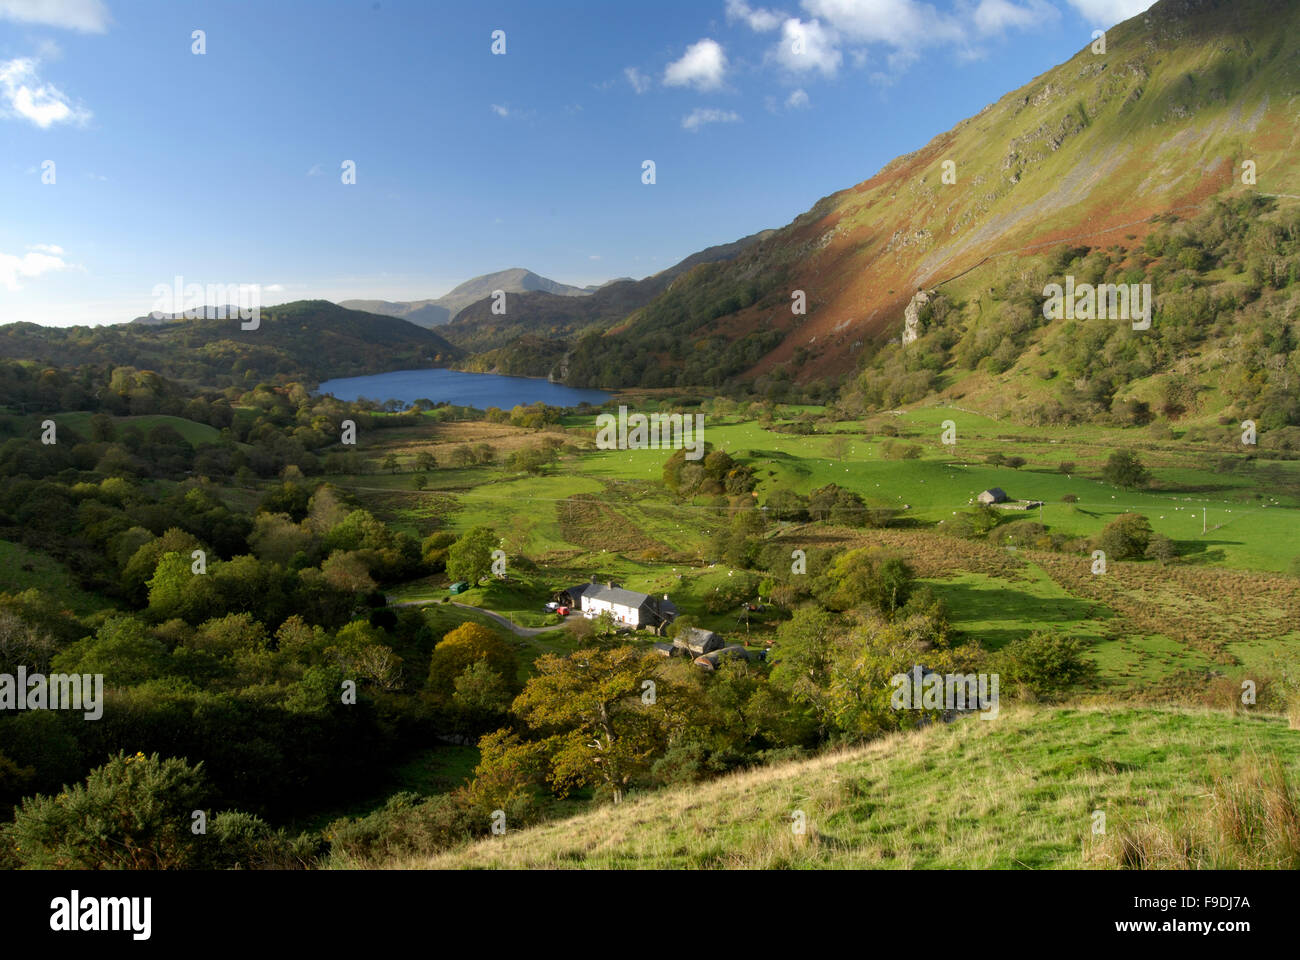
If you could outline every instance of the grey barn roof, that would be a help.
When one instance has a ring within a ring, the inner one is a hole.
[[[584,595],[607,602],[637,609],[653,599],[649,595],[619,587],[611,587],[601,584],[588,584]]]

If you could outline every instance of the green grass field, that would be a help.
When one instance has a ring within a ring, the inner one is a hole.
[[[1206,813],[1213,777],[1232,774],[1239,758],[1277,758],[1293,788],[1300,776],[1300,734],[1278,718],[1190,710],[1020,707],[986,721],[975,717],[888,737],[852,751],[745,772],[703,784],[634,796],[627,802],[485,840],[438,856],[380,864],[392,868],[965,868],[1032,869],[1097,867],[1100,836],[1093,833],[1094,811],[1104,812],[1109,833]],[[807,827],[801,836],[792,829],[800,813]]]
[[[195,447],[205,443],[217,443],[221,437],[220,431],[209,425],[170,415],[140,415],[142,416],[111,417],[119,439],[124,428],[134,427],[145,433],[156,426],[165,425],[172,427],[188,442]],[[64,424],[88,440],[91,435],[91,419],[93,414],[88,412],[60,413],[56,419],[57,423]]]
[[[0,592],[17,593],[30,589],[38,589],[45,595],[55,600],[62,608],[80,616],[113,606],[111,601],[96,594],[86,592],[77,587],[71,574],[62,564],[45,554],[34,552],[21,544],[0,540]]]
[[[816,435],[797,435],[734,417],[712,418],[705,438],[756,469],[758,505],[782,486],[804,493],[831,482],[858,492],[871,503],[898,506],[903,526],[881,534],[863,530],[843,546],[880,543],[909,559],[950,610],[952,625],[990,650],[1038,629],[1074,635],[1087,642],[1104,690],[1138,691],[1200,675],[1252,676],[1274,672],[1300,634],[1293,617],[1300,608],[1293,578],[1267,579],[1300,555],[1300,513],[1289,481],[1300,476],[1300,463],[1260,460],[1252,471],[1218,472],[1212,464],[1238,452],[1147,440],[1145,433],[1096,427],[1024,428],[951,407],[922,407],[858,421],[818,421]],[[499,612],[521,626],[540,627],[555,621],[541,609],[556,589],[594,577],[670,598],[681,610],[735,641],[761,643],[772,636],[773,624],[742,625],[731,612],[709,613],[709,596],[742,571],[709,566],[709,537],[727,513],[705,496],[678,502],[660,484],[666,450],[594,451],[566,455],[537,476],[512,473],[502,465],[433,469],[424,492],[414,490],[411,473],[376,470],[387,450],[440,440],[433,424],[423,440],[418,429],[379,439],[363,450],[373,469],[364,475],[333,478],[390,523],[421,536],[440,528],[459,533],[481,524],[495,529],[509,558],[527,557],[534,566],[509,566],[512,583],[485,585],[456,599]],[[1050,533],[1087,540],[1126,510],[1140,512],[1176,544],[1181,558],[1166,568],[1152,562],[1125,564],[1103,583],[1079,576],[1090,564],[1087,552],[1047,554],[999,549],[1022,523],[1043,523]],[[1044,501],[1043,508],[1004,512],[1005,520],[985,541],[971,542],[944,536],[945,527],[983,488],[1001,486],[1012,498]],[[1154,475],[1150,489],[1124,492],[1096,479],[1108,455],[1121,446],[1135,449]],[[432,577],[390,590],[398,600],[437,599],[446,595],[446,577]],[[518,642],[526,658],[567,648],[562,634]],[[985,460],[994,451],[1026,458],[1022,468],[995,467]],[[529,442],[528,434],[492,427],[507,446]],[[921,448],[916,459],[890,459],[886,451],[914,444]],[[957,425],[956,448],[939,441],[946,420]],[[565,427],[593,426],[593,417],[569,416]]]

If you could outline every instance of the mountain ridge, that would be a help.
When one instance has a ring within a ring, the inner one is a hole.
[[[1300,88],[1300,62],[1293,39],[1300,31],[1300,4],[1247,0],[1162,0],[1148,11],[1108,30],[1104,55],[1089,46],[885,166],[865,181],[822,198],[803,214],[730,261],[721,271],[697,271],[578,352],[570,368],[576,386],[682,386],[698,382],[693,363],[703,341],[719,359],[733,354],[731,365],[762,351],[728,378],[754,380],[784,370],[796,379],[841,378],[857,368],[858,351],[898,334],[906,306],[917,289],[965,273],[988,259],[1088,236],[1096,242],[1139,243],[1154,217],[1198,205],[1237,187],[1242,159],[1254,160],[1261,192],[1300,194],[1300,170],[1288,159],[1300,145],[1295,118]],[[636,357],[649,352],[674,373],[666,379]],[[791,296],[800,289],[807,295],[807,315],[792,313]]]
[[[492,296],[495,290],[503,290],[508,294],[519,294],[536,291],[567,297],[583,297],[593,294],[599,287],[577,287],[552,280],[525,268],[514,267],[474,277],[460,284],[441,297],[414,301],[394,301],[358,299],[339,301],[340,307],[405,319],[419,326],[429,328],[450,323],[460,312],[473,303]]]

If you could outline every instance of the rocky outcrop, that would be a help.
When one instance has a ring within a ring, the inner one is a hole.
[[[921,308],[929,302],[935,291],[918,290],[909,303],[904,314],[904,329],[902,337],[902,342],[904,346],[918,339],[923,331],[920,315]]]

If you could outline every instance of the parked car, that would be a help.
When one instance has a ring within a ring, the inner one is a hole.
[[[558,606],[555,611],[559,616],[563,617],[567,617],[570,613],[570,608],[566,606]]]

